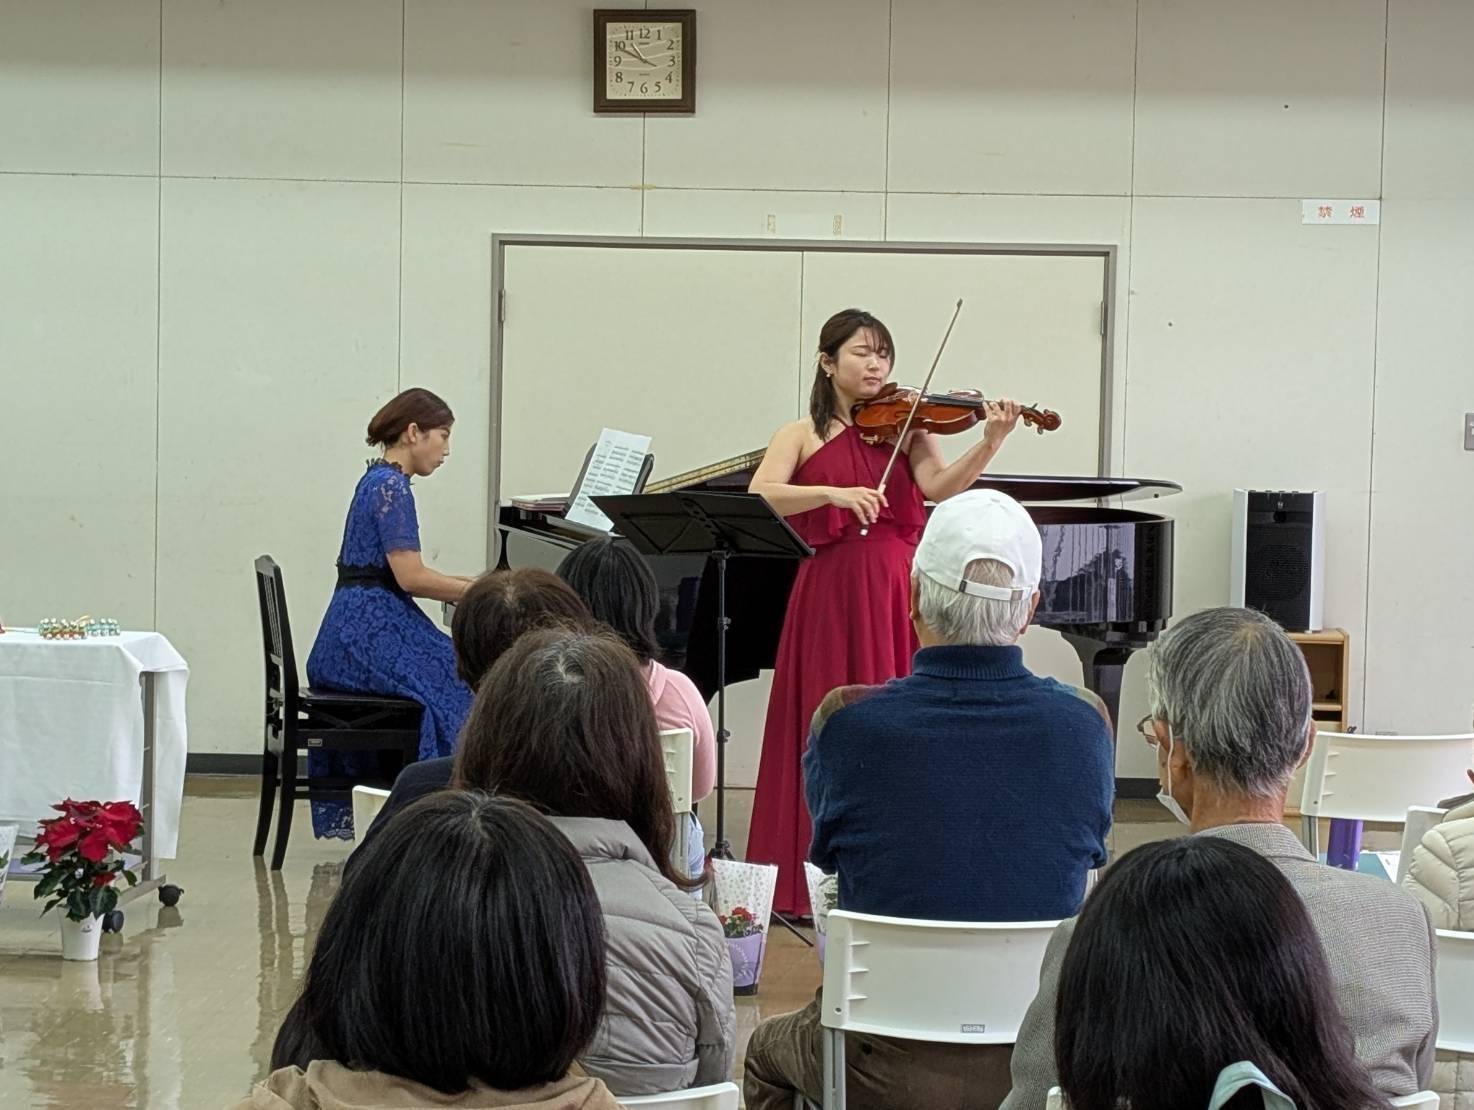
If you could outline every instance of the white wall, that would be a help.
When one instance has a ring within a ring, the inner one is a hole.
[[[1186,492],[1159,507],[1178,517],[1177,612],[1225,601],[1230,488],[1237,484],[1327,488],[1331,515],[1327,619],[1350,630],[1356,650],[1355,717],[1364,729],[1460,727],[1474,698],[1473,457],[1460,451],[1460,413],[1474,408],[1469,293],[1473,276],[1474,8],[1460,0],[1050,0],[729,0],[700,8],[699,114],[690,119],[592,117],[589,3],[579,0],[0,0],[0,405],[8,438],[0,536],[0,615],[14,624],[89,611],[164,630],[192,662],[192,748],[203,753],[257,750],[260,670],[249,560],[264,550],[283,560],[303,657],[325,600],[366,416],[401,385],[428,384],[459,411],[452,466],[419,489],[427,556],[452,571],[479,568],[483,549],[489,352],[489,235],[494,231],[723,236],[810,235],[839,216],[846,238],[1118,242],[1122,248],[1115,452],[1119,472],[1179,479]],[[1300,198],[1382,198],[1382,227],[1302,228]],[[1123,743],[1122,773],[1146,773],[1145,751]],[[1140,712],[1140,667],[1133,665],[1123,718]]]

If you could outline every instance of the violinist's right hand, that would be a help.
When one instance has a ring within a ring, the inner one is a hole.
[[[831,487],[827,494],[829,503],[836,507],[853,511],[863,526],[867,526],[875,523],[878,518],[881,507],[889,505],[884,495],[877,490],[864,487]]]

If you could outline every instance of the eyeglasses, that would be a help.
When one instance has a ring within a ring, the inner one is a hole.
[[[1158,739],[1154,729],[1154,717],[1149,713],[1137,723],[1136,730],[1145,742],[1155,749],[1158,745]]]

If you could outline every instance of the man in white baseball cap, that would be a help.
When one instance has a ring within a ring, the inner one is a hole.
[[[844,687],[831,693],[816,712],[803,764],[806,798],[814,822],[810,861],[838,877],[840,909],[887,916],[954,921],[1055,920],[1078,912],[1090,869],[1104,865],[1114,792],[1114,754],[1108,712],[1095,695],[1030,673],[1017,643],[1037,607],[1042,553],[1040,533],[1025,508],[999,492],[973,490],[946,499],[933,510],[913,560],[911,615],[921,644],[910,675],[877,687]],[[846,1058],[849,1106],[996,1105],[1009,1089],[1008,1047],[951,1045],[852,1036]],[[747,1046],[744,1087],[750,1110],[790,1106],[796,1090],[815,1103],[821,1095],[822,1031],[817,1000],[806,1009],[760,1023]]]

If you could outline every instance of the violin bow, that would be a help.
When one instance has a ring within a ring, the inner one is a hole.
[[[963,301],[960,297],[956,303],[953,315],[948,325],[927,375],[912,405],[877,487],[877,492],[883,495],[891,472],[896,462],[919,405],[925,397],[941,357],[962,307]],[[869,525],[864,525],[859,532],[862,537],[867,536]]]

